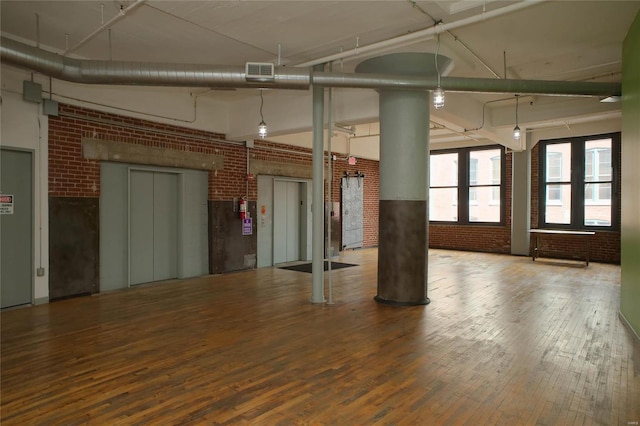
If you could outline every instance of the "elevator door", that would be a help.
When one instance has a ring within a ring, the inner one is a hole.
[[[2,211],[0,218],[0,304],[2,308],[31,303],[32,299],[33,275],[33,188],[32,153],[1,149],[0,154],[0,194],[6,196],[2,201]]]
[[[177,236],[178,220],[178,178],[176,174],[149,171],[131,170],[130,177],[130,281],[132,285],[169,279],[177,278],[178,240]]]
[[[298,182],[274,180],[274,264],[300,260],[300,190],[301,184]]]

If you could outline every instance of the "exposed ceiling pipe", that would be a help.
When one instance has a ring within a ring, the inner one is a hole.
[[[444,32],[510,13],[544,2],[548,0],[523,0],[523,1],[507,6],[446,24],[440,24],[421,30],[393,38],[347,50],[331,55],[294,65],[297,67],[309,67],[318,64],[327,63],[346,58],[397,46],[420,42],[432,38],[435,34]]]
[[[270,88],[307,90],[311,84],[327,87],[385,89],[434,90],[438,83],[436,77],[423,77],[360,73],[356,74],[316,71],[305,68],[276,68],[274,81],[270,82],[247,81],[244,66],[226,66],[199,64],[182,64],[85,60],[63,57],[44,50],[2,37],[0,44],[0,59],[7,64],[26,68],[62,80],[88,84],[165,86],[172,87],[251,88]],[[586,96],[621,96],[621,83],[566,81],[492,79],[482,78],[441,77],[441,87],[445,90],[455,92],[514,93],[524,94]]]
[[[441,77],[441,87],[448,92],[506,93],[533,94],[555,96],[604,96],[604,93],[621,93],[621,83],[536,80],[519,80],[484,78]],[[312,84],[328,87],[419,90],[434,90],[438,85],[437,77],[422,77],[359,73],[355,74],[340,73],[314,72],[312,76]]]
[[[183,87],[210,87],[221,88],[262,87],[288,89],[308,89],[310,82],[310,69],[276,69],[274,82],[252,82],[245,80],[245,66],[226,66],[199,64],[184,64],[86,60],[65,57],[3,37],[0,43],[0,59],[6,63],[30,69],[61,80],[87,84],[164,86]]]
[[[143,5],[147,0],[137,0],[132,4],[125,8],[121,6],[118,14],[108,21],[103,24],[72,47],[67,49],[62,55],[67,55],[72,52],[76,50],[94,38],[102,32],[112,26],[117,22],[125,17],[127,13],[131,12]]]

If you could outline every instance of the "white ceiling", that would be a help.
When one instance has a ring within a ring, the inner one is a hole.
[[[21,1],[1,0],[1,29],[3,35],[62,53],[71,49],[70,55],[84,58],[158,62],[242,65],[246,62],[272,62],[285,66],[291,66],[432,27],[435,20],[447,24],[517,3],[513,1],[423,1],[390,0],[384,1],[259,0],[195,1],[144,1],[110,26],[111,30],[97,31],[106,22],[133,5],[134,1]],[[461,27],[441,35],[440,53],[452,58],[455,66],[449,76],[491,78],[504,77],[505,69],[508,78],[598,81],[621,81],[621,46],[629,26],[640,9],[640,1],[606,1],[549,1],[531,5],[521,10]],[[496,122],[514,108],[514,94],[482,94],[448,93],[446,109],[432,112],[433,121],[446,128],[432,132],[432,143],[460,140],[481,141],[487,139],[507,144],[505,137],[514,124]],[[619,104],[603,104],[591,99],[575,99],[572,104],[557,98],[526,97],[520,101],[535,119],[528,122],[527,111],[523,110],[523,125],[533,127],[549,119],[561,120],[568,123],[590,117],[609,116],[620,108]],[[435,52],[436,40],[432,38],[393,48],[349,57],[332,63],[333,70],[351,72],[358,63],[371,56],[400,51]],[[309,123],[289,123],[280,119],[273,134],[288,143],[291,138],[283,135],[296,132],[295,138],[304,139]],[[246,89],[233,91],[209,91],[204,96],[231,103],[256,95],[254,91]],[[336,115],[368,131],[377,120],[375,114],[344,113]],[[271,105],[279,104],[280,93],[273,91],[264,95]],[[78,47],[79,42],[97,30],[96,36]],[[485,107],[485,124],[480,131],[464,131],[480,127]],[[555,102],[564,102],[572,108],[554,108]],[[349,105],[350,91],[344,91],[344,105]],[[236,129],[231,136],[251,136]],[[545,110],[553,111],[550,118]]]

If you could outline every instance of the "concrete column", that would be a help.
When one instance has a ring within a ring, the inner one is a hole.
[[[429,92],[397,89],[384,89],[379,91],[380,141],[380,173],[378,279],[376,301],[396,305],[421,305],[430,303],[427,293],[428,267],[428,185],[430,101]],[[365,61],[357,66],[356,72],[425,76],[435,74],[435,59],[433,54],[403,53],[382,56]],[[440,70],[447,68],[451,60],[438,55]]]
[[[531,149],[530,145],[531,133],[528,131],[524,133],[525,141],[525,150],[521,152],[514,152],[512,159],[512,204],[511,219],[512,223],[511,234],[511,254],[529,256],[529,243],[531,187]]]
[[[381,90],[380,95],[380,172],[378,286],[377,302],[413,305],[430,303],[427,294],[428,262],[428,211],[427,196],[428,192],[429,96],[427,92],[414,92],[394,90]]]

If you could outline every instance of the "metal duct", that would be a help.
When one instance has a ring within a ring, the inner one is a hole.
[[[111,84],[128,85],[241,88],[254,87],[307,90],[311,84],[328,87],[383,89],[387,88],[421,90],[431,90],[437,87],[436,77],[427,78],[381,74],[355,74],[315,71],[305,68],[276,68],[274,82],[246,82],[244,67],[211,65],[82,60],[65,57],[3,37],[0,46],[0,60],[8,64],[26,68],[62,80],[88,84]],[[584,82],[564,81],[488,79],[478,78],[441,77],[441,87],[445,90],[455,92],[519,93],[547,95],[594,96],[621,96],[621,83]]]
[[[184,64],[83,60],[65,57],[3,37],[0,46],[0,59],[8,64],[26,68],[57,79],[79,83],[92,84],[201,87],[230,87],[234,88],[253,87],[261,87],[305,90],[309,88],[310,80],[310,70],[301,68],[297,69],[287,69],[286,74],[276,69],[275,78],[272,82],[250,82],[246,80],[244,66],[224,66],[200,64]]]
[[[505,93],[533,94],[559,96],[609,96],[613,93],[621,94],[621,83],[538,80],[519,80],[484,78],[441,77],[441,86],[445,91],[456,92]],[[328,87],[391,89],[434,90],[438,85],[437,77],[418,77],[368,73],[358,73],[358,74],[315,72],[312,75],[312,84]]]

